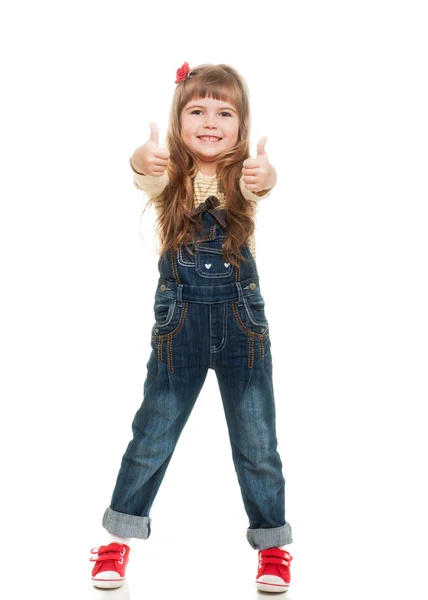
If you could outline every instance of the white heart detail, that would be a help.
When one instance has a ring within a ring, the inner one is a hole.
[[[210,264],[206,264],[205,262],[205,266],[208,270],[212,265]]]
[[[230,263],[224,263],[224,265],[227,269],[230,265]]]

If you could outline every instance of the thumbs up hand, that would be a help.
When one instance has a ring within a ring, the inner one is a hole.
[[[146,142],[145,144],[136,149],[131,158],[131,162],[135,169],[145,175],[159,177],[163,175],[169,164],[169,157],[170,155],[168,149],[164,147],[159,147],[159,133],[156,123],[150,122],[149,124],[151,132],[150,138]]]
[[[266,192],[274,186],[277,180],[277,175],[275,170],[269,161],[265,149],[265,145],[267,141],[267,137],[265,136],[260,139],[257,145],[257,154],[256,158],[249,158],[244,161],[242,170],[244,186],[251,192],[255,193],[263,191]]]

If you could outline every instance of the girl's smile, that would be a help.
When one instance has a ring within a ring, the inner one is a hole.
[[[200,136],[199,139],[200,139],[207,142],[217,142],[221,140],[222,139],[218,137],[206,136]]]
[[[239,118],[236,110],[230,103],[208,97],[190,100],[184,107],[180,116],[181,133],[182,139],[187,148],[196,155],[200,163],[200,171],[206,175],[214,175],[216,171],[216,165],[221,155],[231,150],[237,143],[239,131]]]

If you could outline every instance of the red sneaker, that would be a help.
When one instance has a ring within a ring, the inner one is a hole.
[[[92,582],[95,587],[104,588],[116,588],[122,586],[125,580],[125,572],[129,559],[130,546],[129,545],[112,542],[109,545],[91,549],[91,554],[97,554],[97,557],[92,557],[88,560],[95,562],[92,572]]]
[[[259,550],[258,555],[259,560],[258,565],[258,570],[255,583],[258,590],[268,592],[287,592],[290,582],[290,570],[289,565],[293,557],[286,551],[278,547],[261,550]]]

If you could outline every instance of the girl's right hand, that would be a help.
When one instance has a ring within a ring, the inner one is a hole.
[[[167,148],[159,147],[159,134],[157,126],[153,121],[149,123],[151,135],[145,144],[136,149],[131,158],[132,163],[137,170],[149,176],[161,177],[167,168],[169,163],[169,152]]]

